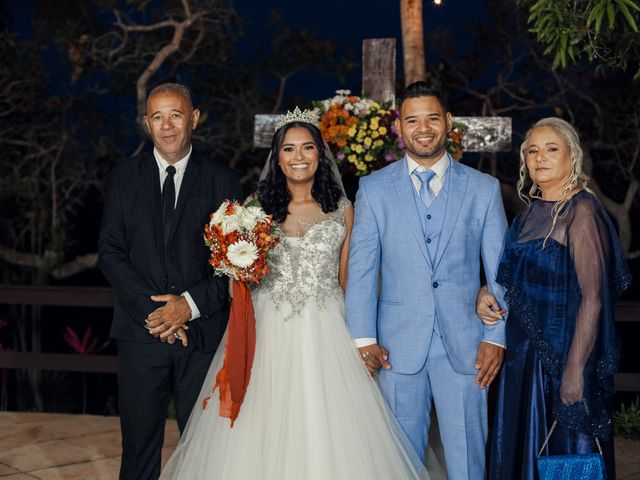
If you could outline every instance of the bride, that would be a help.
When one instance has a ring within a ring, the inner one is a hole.
[[[255,195],[281,228],[281,241],[270,257],[271,273],[252,292],[256,321],[256,347],[252,375],[240,413],[232,429],[228,419],[218,416],[219,399],[217,391],[203,410],[203,400],[210,395],[223,359],[223,347],[217,352],[189,421],[178,445],[161,475],[161,479],[228,479],[317,480],[340,479],[428,479],[426,471],[399,429],[355,348],[344,321],[343,290],[346,284],[349,235],[353,218],[353,208],[346,198],[330,152],[323,143],[314,113],[297,109],[278,119],[269,157]]]

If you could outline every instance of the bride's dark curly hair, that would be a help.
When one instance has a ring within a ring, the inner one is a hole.
[[[338,203],[343,193],[341,188],[334,179],[330,165],[331,159],[327,157],[323,140],[319,129],[311,124],[303,122],[292,122],[285,125],[275,132],[272,142],[270,167],[266,177],[258,183],[256,194],[265,212],[271,215],[276,222],[280,223],[284,222],[288,213],[288,206],[291,199],[291,194],[287,186],[286,179],[279,165],[278,154],[283,144],[286,133],[290,128],[299,127],[304,128],[310,132],[319,154],[318,168],[315,174],[311,194],[321,207],[324,213],[334,212],[338,207]]]

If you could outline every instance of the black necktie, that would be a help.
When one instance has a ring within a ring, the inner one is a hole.
[[[175,190],[174,177],[176,170],[174,166],[167,166],[166,171],[167,175],[164,181],[162,191],[162,220],[164,239],[165,246],[168,243],[169,237],[172,227],[175,205]]]

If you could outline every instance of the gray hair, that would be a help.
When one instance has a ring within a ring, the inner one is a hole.
[[[190,107],[193,109],[193,104],[190,90],[185,86],[179,83],[163,83],[153,88],[149,93],[147,97],[147,103],[154,94],[160,93],[175,93],[180,95],[184,97],[187,101]]]
[[[576,191],[585,190],[592,192],[587,186],[589,178],[583,171],[583,152],[578,134],[575,128],[565,120],[555,117],[547,117],[536,122],[527,132],[520,149],[520,156],[519,179],[517,183],[517,194],[528,206],[533,198],[542,199],[539,186],[529,177],[526,161],[526,151],[531,134],[535,129],[543,127],[551,128],[563,141],[569,150],[572,170],[569,177],[563,186],[560,199],[555,204],[552,210],[553,218],[551,228],[544,241],[543,246],[551,234],[564,207]],[[530,180],[531,184],[528,192],[524,192],[525,186]]]

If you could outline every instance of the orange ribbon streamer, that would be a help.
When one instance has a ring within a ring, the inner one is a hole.
[[[244,282],[233,280],[233,295],[228,324],[223,366],[216,376],[216,382],[212,390],[212,395],[218,387],[220,391],[220,400],[219,415],[230,419],[232,428],[239,413],[250,379],[252,366],[255,352],[256,332],[255,317],[250,290]],[[203,400],[203,408],[206,409],[210,396]]]

